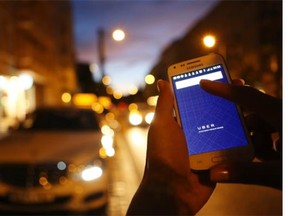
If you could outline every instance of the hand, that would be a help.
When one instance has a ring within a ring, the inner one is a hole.
[[[248,130],[250,131],[255,150],[255,156],[263,162],[259,163],[253,163],[229,164],[231,163],[220,164],[212,168],[210,172],[211,180],[215,182],[228,182],[254,184],[269,186],[280,189],[282,186],[282,172],[281,149],[282,119],[282,102],[281,100],[263,93],[251,87],[241,84],[240,80],[235,80],[233,85],[218,82],[214,82],[206,80],[202,80],[200,84],[203,89],[212,94],[223,97],[236,103],[246,110],[253,113],[247,116],[246,121]],[[274,142],[271,137],[271,134],[276,132],[280,133],[278,141]]]
[[[190,171],[188,152],[184,135],[182,130],[176,121],[173,115],[173,105],[174,99],[172,91],[168,82],[161,80],[157,82],[160,92],[154,119],[149,130],[148,137],[147,155],[146,166],[144,176],[140,186],[133,199],[128,210],[128,215],[140,214],[149,215],[158,215],[156,214],[173,215],[177,214],[186,215],[192,215],[197,213],[208,200],[214,189],[215,185],[209,181],[209,176],[204,174],[195,174]]]
[[[249,86],[243,85],[243,81],[238,80],[234,80],[232,85],[214,81],[205,80],[201,80],[200,85],[204,90],[210,93],[224,98],[232,101],[236,103],[245,109],[255,113],[261,118],[266,121],[276,130],[280,132],[282,131],[282,100],[271,96],[264,93],[254,88]]]

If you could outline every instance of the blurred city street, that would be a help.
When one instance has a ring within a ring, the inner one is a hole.
[[[124,216],[131,200],[138,187],[143,175],[146,153],[146,144],[148,127],[141,127],[129,126],[124,123],[122,129],[115,134],[115,155],[109,159],[108,164],[110,174],[109,181],[109,200],[107,210],[107,216]],[[212,196],[208,202],[197,215],[270,215],[282,215],[282,192],[275,189],[259,186],[236,184],[218,184]]]
[[[114,216],[118,216],[125,215],[129,204],[141,181],[144,169],[144,165],[146,153],[146,136],[147,128],[129,128],[125,133],[121,133],[117,134],[115,139],[116,143],[116,153],[114,157],[110,160],[111,172],[110,199],[110,203],[108,209],[108,215]]]
[[[281,0],[277,1],[227,1],[223,0],[207,1],[200,0],[186,1],[112,1],[101,0],[89,1],[70,0],[64,1],[0,0],[0,110],[0,215],[30,215],[70,215],[91,215],[124,216],[131,200],[142,180],[146,157],[147,136],[157,102],[159,93],[157,84],[158,80],[168,80],[168,68],[177,63],[218,52],[224,59],[232,79],[243,79],[247,85],[266,94],[263,98],[274,97],[273,104],[264,107],[262,101],[247,100],[245,112],[257,105],[260,113],[267,107],[272,110],[260,116],[262,122],[277,113],[278,120],[259,132],[266,137],[255,142],[258,149],[265,148],[269,150],[262,154],[274,152],[273,159],[282,164],[281,136],[277,142],[269,142],[271,137],[277,133],[281,135],[280,103],[282,96],[283,44],[283,8]],[[257,185],[231,184],[218,184],[207,204],[197,214],[205,216],[282,215],[282,190]],[[197,65],[189,65],[183,73],[171,78],[186,84],[181,86],[182,90],[198,86],[202,71],[199,67],[205,66],[197,60]],[[209,99],[206,106],[201,107],[202,96],[198,101],[185,100],[196,106],[204,122],[196,126],[199,130],[213,125],[203,110],[212,104]],[[229,118],[218,116],[213,106],[209,114],[222,121]],[[193,128],[198,122],[196,118],[189,122]],[[258,128],[248,128],[249,132],[255,134]],[[240,94],[242,103],[248,94]],[[232,138],[225,142],[236,139],[235,133],[230,133]],[[235,124],[231,123],[228,127],[234,128]],[[188,86],[185,80],[189,75]],[[218,77],[217,81],[224,81]],[[253,170],[253,174],[260,174]]]

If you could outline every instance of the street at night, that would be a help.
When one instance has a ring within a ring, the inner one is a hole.
[[[108,209],[108,215],[125,215],[131,200],[139,185],[143,175],[146,153],[146,138],[147,128],[129,128],[126,133],[120,133],[116,135],[116,152],[115,157],[112,158],[110,162],[111,170],[110,201]],[[134,132],[132,131],[135,131],[135,134],[130,134]],[[137,136],[137,139],[134,137]]]
[[[283,126],[283,94],[283,71],[287,70],[283,56],[284,1],[255,0],[245,1],[210,0],[176,1],[108,1],[102,0],[88,1],[70,0],[64,1],[0,0],[0,126],[0,215],[100,215],[111,216],[138,215],[197,215],[201,216],[262,215],[285,215],[284,195],[285,187],[284,151]],[[150,162],[146,168],[146,156]]]

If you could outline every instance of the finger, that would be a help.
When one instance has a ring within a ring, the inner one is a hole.
[[[243,86],[245,85],[245,81],[242,79],[233,79],[232,82],[234,85],[238,85]]]
[[[146,168],[150,167],[149,163],[150,164],[152,160],[152,158],[158,158],[160,154],[162,146],[158,140],[161,139],[161,143],[163,139],[163,135],[164,127],[168,125],[168,123],[164,121],[171,119],[172,117],[174,121],[173,114],[173,99],[174,101],[173,95],[168,82],[163,80],[158,80],[157,85],[159,91],[159,95],[155,111],[155,115],[154,116],[153,121],[150,126],[148,133],[148,144],[146,158]]]
[[[172,91],[168,82],[163,80],[158,80],[157,84],[159,91],[159,97],[157,103],[157,105],[155,111],[155,117],[153,118],[157,118],[163,116],[173,116],[174,98]]]
[[[215,95],[220,96],[227,99],[235,102],[244,107],[250,109],[248,110],[253,110],[257,109],[258,110],[269,109],[269,105],[273,105],[274,108],[275,98],[261,92],[254,88],[247,86],[233,85],[220,82],[213,81],[207,80],[201,80],[200,84],[203,89],[208,92]]]
[[[267,133],[272,134],[270,133],[276,132],[274,127],[271,126],[265,119],[261,118],[257,115],[255,113],[251,113],[246,116],[245,117],[245,122],[248,130],[252,132]]]
[[[227,84],[220,82],[213,81],[207,80],[201,80],[200,83],[201,87],[206,91],[217,96],[219,96],[232,101],[252,112],[257,112],[263,119],[267,119],[271,125],[275,127],[276,129],[280,130],[282,125],[282,101],[269,95],[263,93],[252,87]]]
[[[270,161],[272,162],[258,163],[249,163],[229,164],[229,163],[217,165],[210,170],[210,175],[211,181],[221,183],[237,183],[254,184],[267,186],[276,188],[281,190],[282,186],[282,165],[280,161]]]
[[[275,160],[279,160],[281,157],[281,152],[277,152],[276,147],[276,145],[274,148],[274,142],[271,136],[271,134],[263,133],[258,133],[256,132],[251,135],[251,138],[254,148],[255,155],[258,159],[266,161]]]

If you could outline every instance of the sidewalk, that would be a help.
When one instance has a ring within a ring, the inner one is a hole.
[[[6,132],[1,132],[0,130],[0,140],[7,136],[9,134]]]

